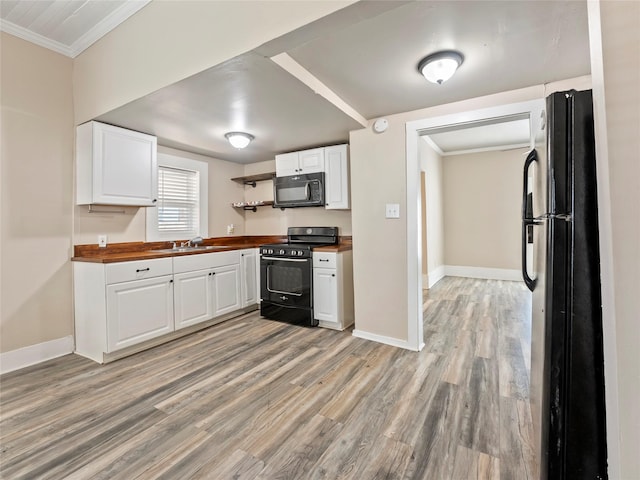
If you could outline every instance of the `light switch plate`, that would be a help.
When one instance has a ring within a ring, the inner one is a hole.
[[[107,235],[98,235],[98,246],[101,248],[106,248],[107,246]]]
[[[386,204],[386,218],[400,218],[400,205],[398,204]]]

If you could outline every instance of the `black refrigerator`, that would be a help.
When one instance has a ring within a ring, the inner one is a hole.
[[[523,278],[532,293],[532,341],[530,399],[541,478],[552,480],[579,479],[607,479],[607,465],[601,299],[597,196],[592,94],[588,91],[555,92],[546,99],[546,145],[541,145],[529,153],[524,165],[522,238]]]

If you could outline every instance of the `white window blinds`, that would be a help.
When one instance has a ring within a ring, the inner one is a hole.
[[[200,172],[171,167],[161,166],[158,169],[158,203],[157,207],[158,219],[158,232],[163,236],[168,235],[174,238],[189,238],[199,234],[200,224],[200,210],[199,206],[200,198]]]

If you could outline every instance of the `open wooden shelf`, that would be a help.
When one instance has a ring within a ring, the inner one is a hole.
[[[274,202],[272,201],[263,201],[262,203],[258,204],[252,204],[248,203],[240,205],[231,205],[235,208],[246,210],[249,210],[255,212],[257,211],[257,207],[270,206],[272,206]]]
[[[269,172],[265,173],[247,176],[232,178],[232,181],[246,185],[250,185],[255,188],[256,186],[256,182],[260,181],[264,181],[271,180],[275,177],[275,172]]]

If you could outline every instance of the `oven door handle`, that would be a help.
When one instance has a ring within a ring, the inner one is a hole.
[[[264,260],[272,260],[290,262],[307,262],[311,259],[308,258],[304,259],[294,259],[286,258],[274,257],[270,257],[262,256],[263,261]]]

